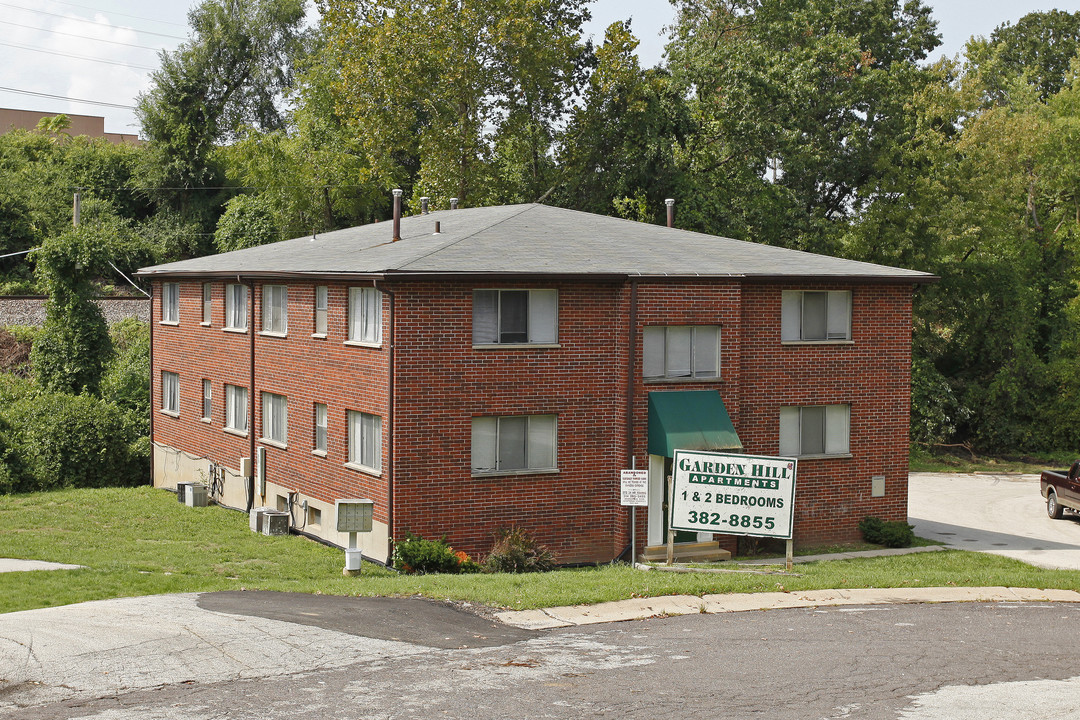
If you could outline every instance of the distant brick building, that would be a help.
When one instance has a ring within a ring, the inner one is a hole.
[[[36,128],[41,120],[61,114],[65,114],[70,122],[70,126],[66,132],[72,136],[84,135],[93,138],[104,138],[113,144],[126,143],[139,145],[143,143],[136,133],[110,133],[104,131],[104,118],[100,116],[94,116],[66,113],[51,113],[13,109],[0,108],[0,134],[4,134],[14,129],[32,130]]]
[[[649,507],[639,509],[637,525],[650,545],[664,541],[664,486],[675,444],[686,441],[667,430],[675,423],[701,424],[699,448],[799,457],[794,539],[801,544],[856,540],[858,522],[867,515],[906,520],[911,304],[913,286],[933,280],[930,275],[537,205],[448,210],[405,218],[397,242],[387,222],[141,270],[154,286],[152,381],[155,485],[167,487],[221,473],[220,502],[234,506],[269,505],[290,508],[295,529],[344,546],[334,527],[334,499],[364,497],[375,500],[375,531],[362,538],[364,555],[382,562],[406,531],[448,539],[455,548],[482,555],[499,527],[522,526],[555,550],[561,562],[607,561],[622,554],[630,543],[629,513],[619,505],[619,470],[632,465],[649,470]],[[254,483],[239,476],[240,458],[265,456]]]

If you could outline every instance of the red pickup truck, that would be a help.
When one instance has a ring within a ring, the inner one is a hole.
[[[1041,473],[1041,493],[1046,499],[1047,513],[1050,518],[1055,519],[1061,518],[1065,508],[1080,512],[1080,461],[1076,461],[1067,471],[1052,471],[1048,470]]]

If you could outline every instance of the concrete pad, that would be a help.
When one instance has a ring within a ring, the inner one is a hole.
[[[30,571],[53,570],[71,570],[84,568],[85,566],[50,562],[35,560],[28,560],[0,558],[0,572],[13,572]]]

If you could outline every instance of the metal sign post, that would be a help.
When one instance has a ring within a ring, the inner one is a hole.
[[[635,564],[637,559],[636,550],[636,507],[648,506],[648,471],[636,469],[636,459],[632,458],[631,469],[620,471],[620,501],[621,505],[630,507],[632,539],[631,549],[632,553],[631,564]]]

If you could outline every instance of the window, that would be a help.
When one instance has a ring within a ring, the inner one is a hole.
[[[786,456],[845,455],[849,453],[849,443],[850,405],[820,405],[801,407],[782,407],[780,414],[780,454]]]
[[[212,321],[212,283],[202,283],[202,324],[206,325],[210,325]]]
[[[314,334],[324,336],[327,334],[328,322],[328,288],[325,286],[316,286],[315,291],[314,314]]]
[[[240,284],[228,284],[226,288],[226,318],[225,325],[227,329],[236,330],[247,330],[247,312],[248,290],[247,286]]]
[[[557,290],[475,290],[473,298],[473,341],[474,345],[497,344],[553,344],[557,342]]]
[[[643,343],[644,350],[643,373],[644,378],[718,378],[720,373],[720,326],[649,326],[644,328]]]
[[[163,371],[161,375],[162,381],[162,385],[161,408],[163,412],[176,415],[179,413],[179,375],[173,372]]]
[[[348,416],[349,427],[348,432],[348,464],[376,471],[381,470],[381,417],[361,412],[349,411]]]
[[[314,408],[314,436],[313,447],[314,451],[326,454],[328,445],[328,412],[327,405],[320,403],[315,403]]]
[[[163,283],[162,290],[161,322],[176,324],[179,322],[179,283]]]
[[[355,342],[377,344],[381,342],[381,320],[382,292],[374,288],[350,288],[349,322],[348,341]]]
[[[782,291],[782,341],[814,341],[851,340],[851,291]]]
[[[287,334],[287,287],[279,285],[264,285],[262,299],[262,328],[263,332],[278,334]]]
[[[248,432],[247,413],[247,388],[231,385],[226,385],[226,428],[237,432],[244,433]]]
[[[262,424],[263,428],[262,433],[263,439],[278,443],[283,445],[287,444],[287,400],[286,396],[270,393],[262,392]]]
[[[531,415],[526,416],[477,417],[472,420],[472,472],[477,473],[486,473],[531,470],[556,470],[556,415]]]
[[[205,378],[202,382],[203,389],[202,394],[203,399],[202,404],[202,418],[206,420],[210,420],[212,416],[212,388],[211,381]]]

